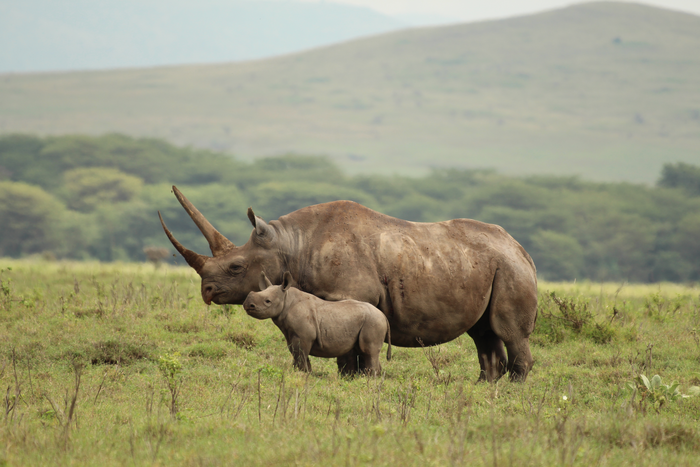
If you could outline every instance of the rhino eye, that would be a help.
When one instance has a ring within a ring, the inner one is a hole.
[[[271,305],[271,300],[267,299],[265,300],[265,304],[269,305],[270,303]]]
[[[229,267],[229,271],[234,274],[238,274],[242,272],[244,269],[245,268],[241,265],[237,264],[231,264]]]

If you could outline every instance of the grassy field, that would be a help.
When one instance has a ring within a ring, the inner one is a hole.
[[[402,31],[273,59],[252,62],[107,71],[0,75],[0,132],[35,132],[43,134],[124,132],[130,135],[159,137],[177,143],[230,151],[243,158],[289,152],[331,155],[347,172],[422,174],[431,166],[493,167],[507,174],[578,174],[593,180],[655,181],[664,162],[697,162],[700,158],[700,17],[640,5],[603,2],[504,20]]]
[[[333,360],[312,358],[313,372],[308,376],[294,370],[282,336],[272,322],[250,319],[240,307],[205,306],[199,296],[199,278],[189,269],[143,264],[52,263],[0,259],[0,386],[3,396],[0,430],[0,465],[495,465],[696,465],[700,450],[700,396],[671,400],[661,389],[654,393],[634,392],[626,386],[639,375],[660,375],[663,385],[678,381],[683,394],[700,383],[700,291],[696,286],[658,285],[542,283],[538,328],[532,337],[535,365],[526,383],[475,384],[478,368],[472,341],[467,336],[431,349],[394,348],[394,359],[383,363],[382,377],[339,378]]]

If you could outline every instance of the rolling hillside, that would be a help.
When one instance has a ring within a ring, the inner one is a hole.
[[[119,132],[165,138],[176,143],[224,150],[248,158],[287,152],[330,154],[346,171],[418,174],[432,166],[493,167],[507,174],[545,173],[578,174],[591,179],[654,182],[664,162],[700,163],[700,17],[640,5],[605,2],[580,5],[535,15],[496,21],[400,31],[269,60],[242,63],[74,73],[0,75],[0,132],[37,132],[42,134]]]

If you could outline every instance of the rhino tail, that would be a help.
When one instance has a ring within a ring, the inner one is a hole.
[[[320,323],[320,319],[316,309],[314,307],[312,311],[313,315],[317,339],[319,347],[321,348],[325,347],[323,345],[321,329]]]
[[[390,325],[387,317],[386,322],[387,320],[387,332],[386,334],[388,346],[387,353],[387,361],[391,361],[391,342]]]

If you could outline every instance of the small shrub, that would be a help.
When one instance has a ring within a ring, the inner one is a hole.
[[[588,302],[574,299],[564,299],[557,297],[553,291],[550,295],[553,302],[558,306],[560,313],[560,319],[570,328],[579,334],[583,329],[592,319],[592,315],[588,309]]]
[[[532,339],[533,343],[544,345],[561,343],[570,335],[581,335],[598,344],[607,344],[615,340],[619,332],[612,324],[619,311],[614,306],[612,318],[607,322],[600,323],[595,320],[589,309],[588,301],[572,298],[568,299],[559,297],[553,292],[540,300],[540,307],[538,311],[538,317]],[[633,336],[629,336],[625,333],[627,340],[636,340],[636,331],[632,330]]]
[[[100,341],[81,346],[71,347],[62,352],[61,359],[78,360],[91,363],[93,365],[128,365],[138,360],[147,359],[152,358],[150,345],[140,344],[109,339],[110,340]]]
[[[171,396],[169,409],[172,417],[176,418],[178,411],[178,398],[182,382],[182,378],[181,374],[182,370],[182,365],[179,359],[180,354],[177,352],[173,354],[167,354],[158,358],[158,368],[162,376],[163,376],[166,387]]]
[[[610,424],[604,424],[591,431],[591,436],[595,437],[600,442],[611,447],[622,448],[638,445],[637,437],[632,423],[626,418],[619,418],[617,419],[612,419]]]
[[[535,330],[533,337],[533,342],[543,344],[558,344],[564,341],[569,333],[580,334],[584,327],[592,320],[592,316],[588,309],[588,303],[584,301],[577,301],[574,299],[561,299],[553,292],[541,299],[538,314]]]
[[[114,340],[107,340],[94,343],[91,348],[86,349],[85,354],[93,365],[113,365],[118,364],[123,365],[127,365],[136,360],[151,358],[151,354],[148,348],[144,345]]]
[[[256,338],[249,332],[244,331],[242,332],[230,332],[224,336],[224,340],[231,342],[235,345],[241,348],[248,350],[254,348],[257,344]]]
[[[624,340],[628,342],[636,342],[638,339],[638,332],[636,327],[632,326],[631,326],[621,330],[621,335]]]
[[[647,424],[644,431],[646,444],[652,447],[658,447],[667,446],[674,449],[678,449],[684,446],[697,446],[698,439],[695,432],[692,428],[687,428],[679,424],[668,426]]]
[[[564,326],[551,315],[542,313],[538,316],[534,332],[531,337],[532,342],[539,345],[558,344],[564,341],[566,336],[566,332]]]
[[[608,324],[603,324],[595,323],[591,326],[587,326],[585,332],[586,336],[590,338],[593,341],[598,344],[606,344],[611,342],[615,338],[617,334],[617,330]]]
[[[143,251],[146,256],[147,260],[153,264],[157,268],[160,266],[161,262],[170,256],[170,251],[165,248],[151,246],[143,247]]]
[[[102,318],[104,315],[104,310],[101,308],[76,308],[73,313],[75,317],[79,319],[93,317],[98,318]]]
[[[283,370],[277,367],[268,364],[264,364],[257,369],[259,373],[266,377],[271,377],[275,378],[277,377],[281,377],[283,373]]]
[[[225,357],[227,354],[227,348],[221,343],[198,343],[189,347],[185,350],[185,354],[192,357],[198,357],[212,359],[219,359]]]
[[[193,321],[181,321],[173,323],[165,324],[164,327],[167,331],[178,333],[196,333],[200,331],[200,327],[199,324]]]
[[[2,300],[3,307],[5,310],[9,310],[13,301],[12,296],[12,280],[9,278],[3,279],[1,271],[0,273],[0,300]],[[11,268],[8,267],[7,270],[11,272]]]
[[[224,305],[214,306],[210,307],[211,311],[214,316],[223,316],[229,318],[234,315],[235,311],[239,308],[239,305],[222,304]]]
[[[686,302],[687,298],[680,295],[673,299],[665,299],[658,291],[648,296],[645,300],[645,306],[647,310],[647,315],[652,318],[658,321],[663,322],[668,315],[674,314],[679,311]]]

